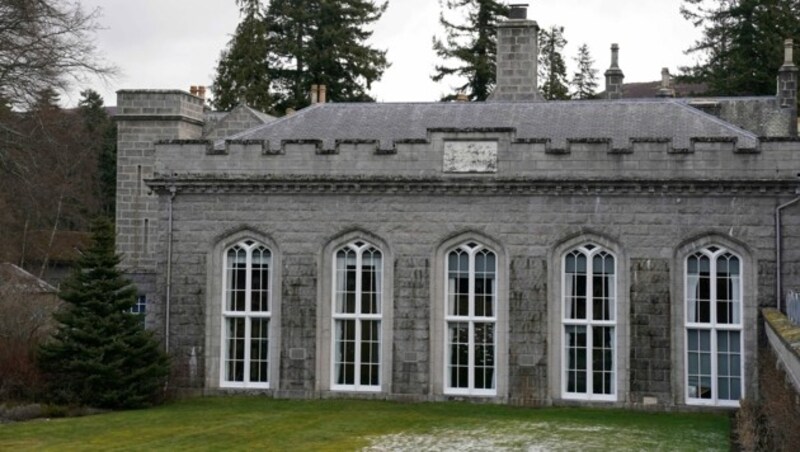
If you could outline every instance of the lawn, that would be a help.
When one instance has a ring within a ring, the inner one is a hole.
[[[222,449],[245,450],[259,449],[278,450],[473,450],[728,450],[730,422],[726,414],[694,414],[653,413],[577,408],[531,409],[483,404],[451,403],[406,404],[376,401],[329,400],[299,401],[277,400],[258,397],[220,397],[187,400],[147,410],[118,412],[78,418],[39,420],[23,423],[0,425],[0,450],[218,450]]]

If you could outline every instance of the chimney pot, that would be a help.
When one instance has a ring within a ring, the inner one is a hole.
[[[509,5],[509,12],[508,19],[527,20],[527,14],[528,4],[523,3],[521,4],[513,4]]]
[[[780,106],[788,111],[790,120],[788,136],[798,136],[798,123],[797,119],[798,115],[797,107],[798,97],[798,81],[800,73],[800,69],[794,64],[793,55],[793,39],[787,39],[784,41],[785,53],[785,60],[778,72],[777,83],[777,95]]]
[[[310,102],[313,106],[313,104],[317,104],[319,101],[319,97],[318,86],[317,84],[313,84],[311,85],[310,96]]]
[[[624,72],[619,68],[619,62],[618,58],[619,52],[619,45],[615,43],[611,45],[611,67],[605,72],[606,86],[606,95],[608,99],[621,99],[623,95]]]
[[[206,87],[201,85],[202,86],[197,86],[197,94],[199,98],[205,99],[206,89]]]
[[[198,87],[194,85],[191,85],[190,88],[190,94],[196,96],[198,92]]]
[[[319,93],[318,97],[319,103],[326,103],[327,93],[327,89],[326,85],[322,84],[320,85],[319,86]]]
[[[469,98],[465,93],[461,92],[459,92],[456,96],[455,100],[457,101],[455,102],[469,102]]]
[[[619,46],[617,43],[613,43],[611,46],[612,59],[611,64],[611,68],[618,68],[619,66]]]
[[[662,78],[661,87],[656,94],[657,97],[665,98],[670,97],[675,97],[675,92],[671,86],[671,76],[669,72],[668,68],[662,68],[661,74]]]

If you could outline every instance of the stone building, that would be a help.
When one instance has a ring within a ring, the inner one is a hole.
[[[800,205],[779,208],[799,195],[800,143],[796,136],[797,73],[789,45],[776,96],[740,99],[623,99],[623,75],[616,46],[607,76],[608,100],[543,102],[536,89],[536,26],[519,7],[499,29],[498,84],[488,102],[341,104],[319,102],[281,119],[264,116],[242,106],[230,119],[205,111],[202,97],[179,91],[119,91],[117,244],[126,269],[148,300],[147,325],[159,334],[173,357],[182,388],[195,392],[255,391],[281,397],[370,397],[403,400],[473,399],[528,405],[580,403],[638,407],[737,406],[740,398],[755,393],[759,306],[775,306],[783,291],[800,285]]]

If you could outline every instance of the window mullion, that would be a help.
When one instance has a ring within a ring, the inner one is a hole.
[[[361,304],[362,292],[361,294],[362,284],[362,254],[361,250],[356,250],[356,266],[355,271],[356,275],[355,288],[355,312],[358,316],[362,311]]]
[[[710,335],[711,375],[711,379],[712,399],[715,405],[719,403],[718,378],[718,359],[717,336],[717,332],[715,328],[711,330]]]
[[[252,273],[253,257],[252,253],[254,247],[249,247],[246,252],[245,279],[245,299],[244,322],[245,326],[244,343],[244,360],[243,367],[244,383],[247,384],[250,380],[250,362],[251,322],[250,318],[252,299]]]
[[[362,324],[361,320],[357,318],[354,322],[355,326],[354,357],[354,379],[353,384],[356,389],[359,388],[361,380],[360,378],[361,362],[361,352],[362,330]]]

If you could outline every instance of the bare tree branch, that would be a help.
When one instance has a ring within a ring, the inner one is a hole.
[[[89,77],[96,76],[104,79],[116,75],[117,69],[99,56],[93,37],[99,26],[97,20],[100,11],[96,9],[87,13],[77,4],[70,3],[65,0],[0,0],[0,97],[13,105],[27,107],[43,89],[53,89],[63,92],[75,83],[84,82]]]

